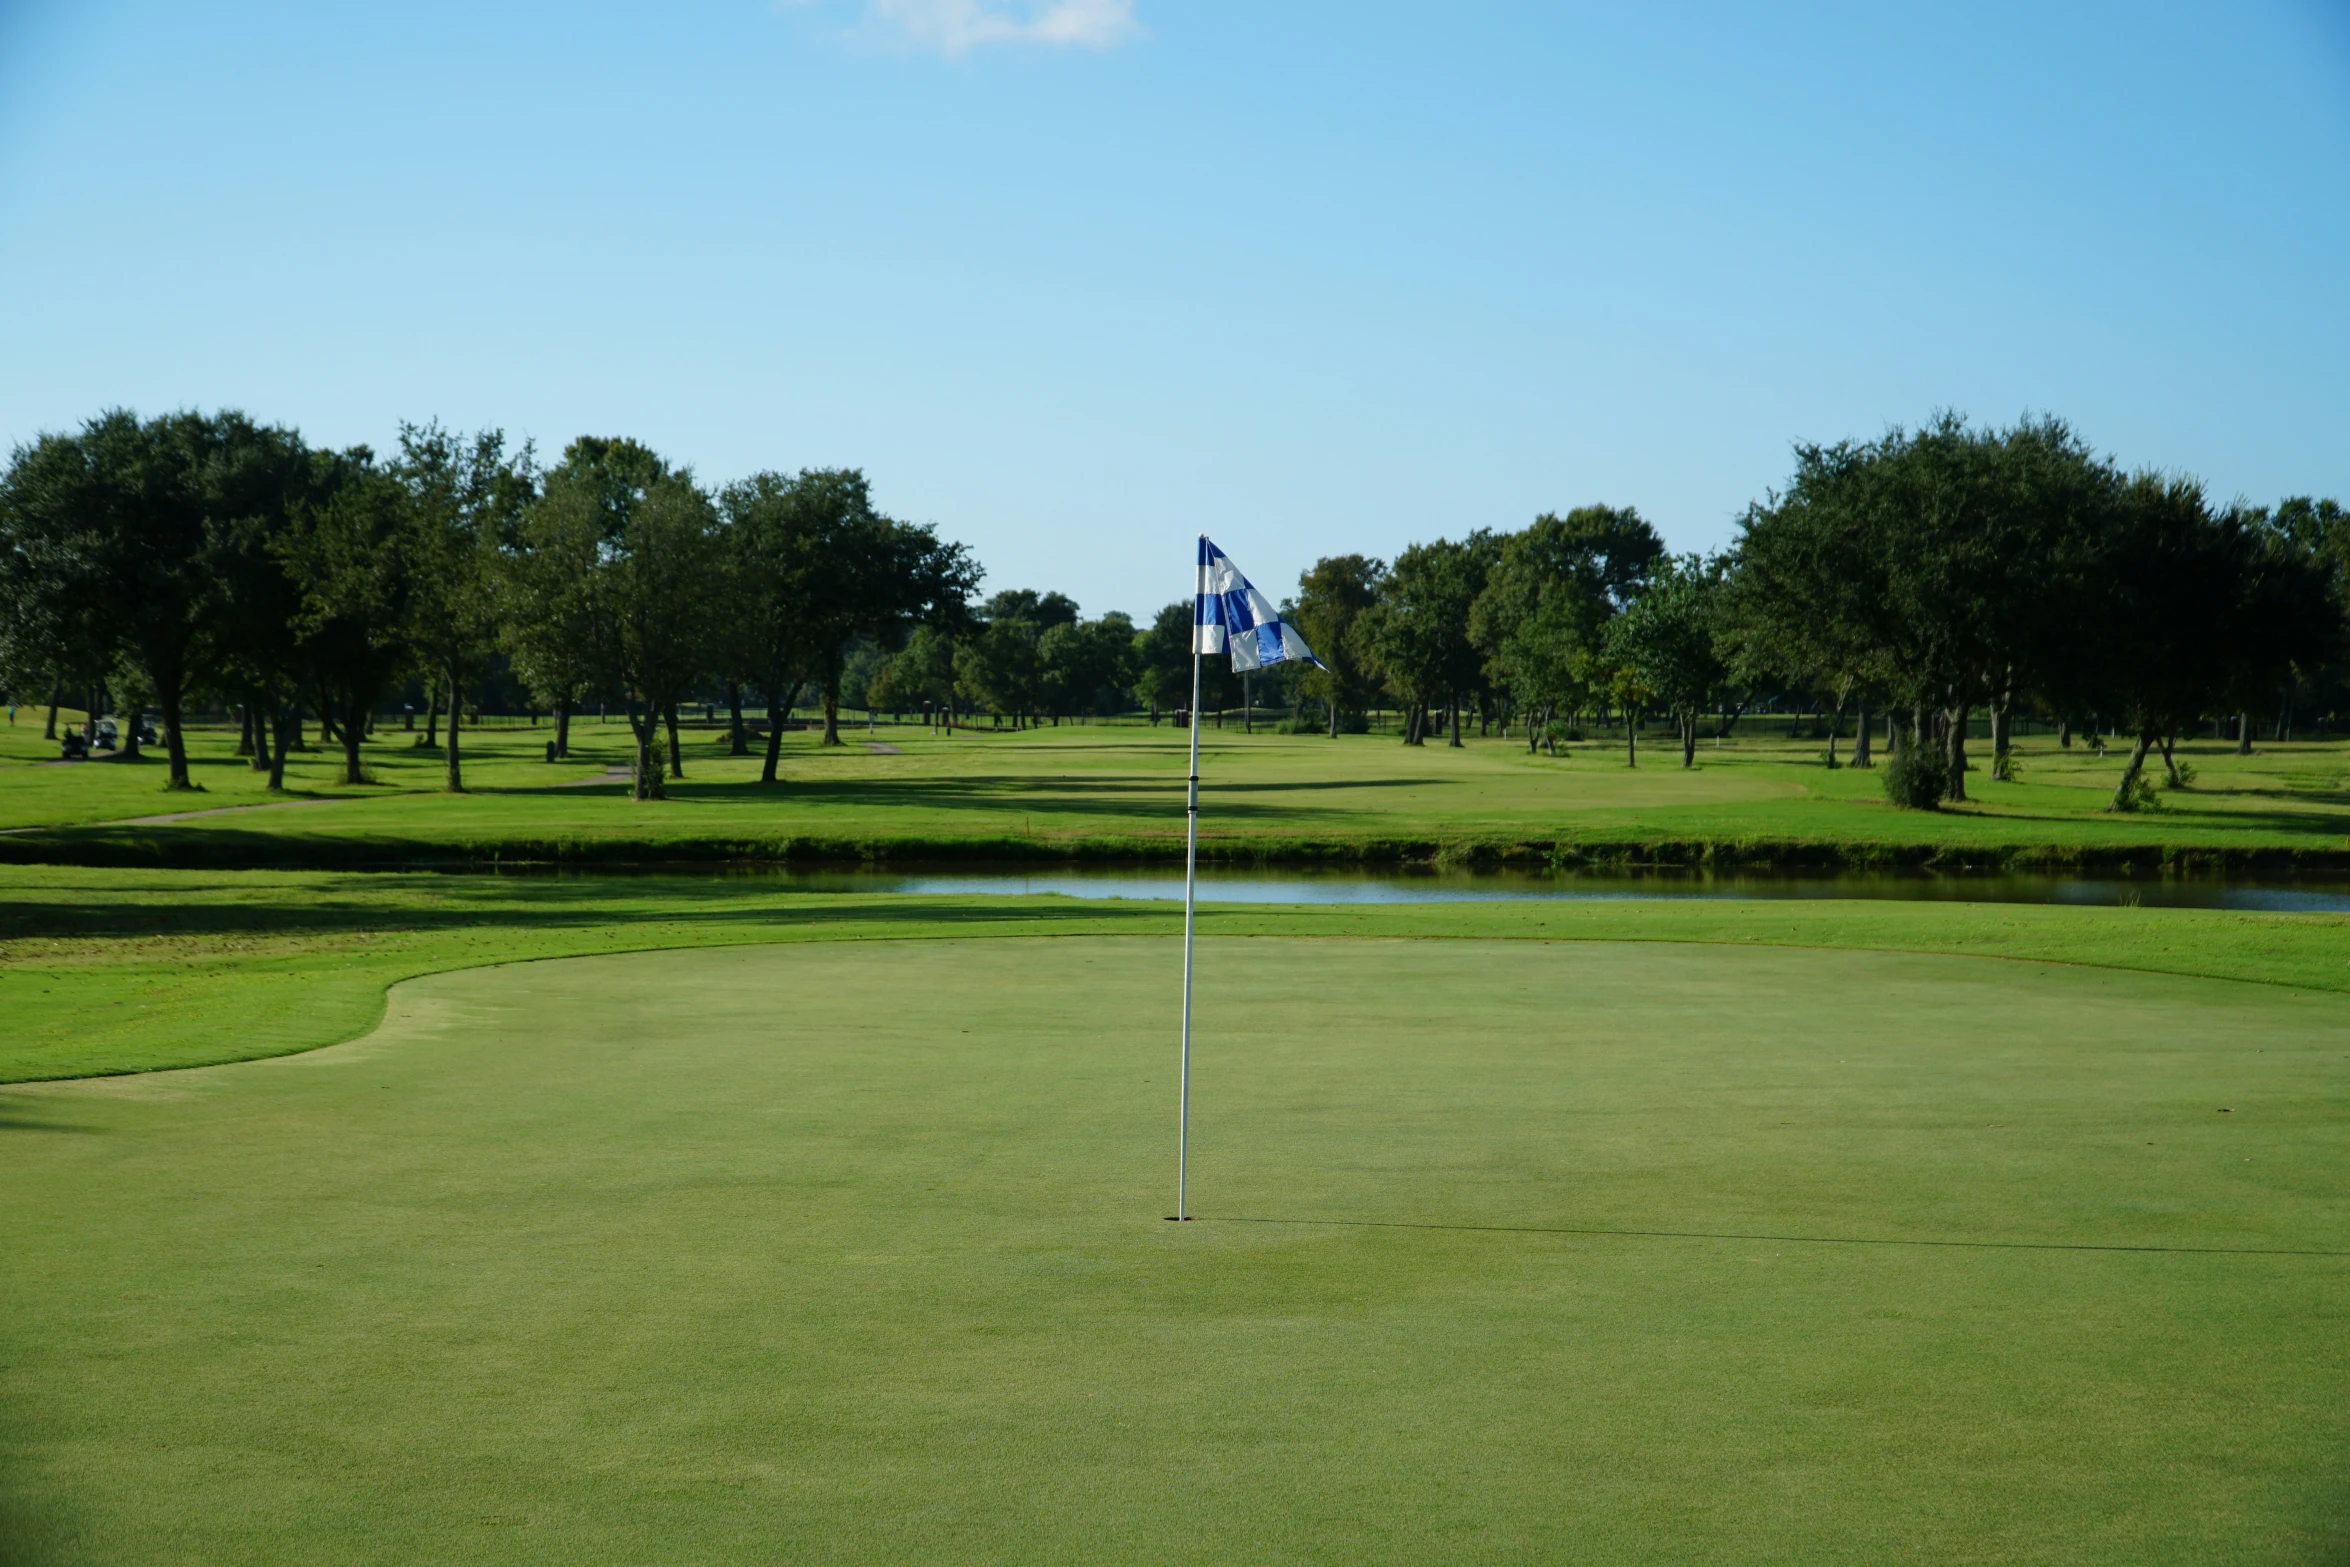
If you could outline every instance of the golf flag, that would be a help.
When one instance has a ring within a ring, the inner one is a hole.
[[[1229,652],[1233,671],[1243,672],[1286,660],[1300,659],[1324,668],[1298,632],[1283,621],[1274,605],[1239,572],[1231,560],[1203,534],[1199,541],[1194,653]]]

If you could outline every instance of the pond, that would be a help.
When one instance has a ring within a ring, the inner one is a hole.
[[[1638,873],[1292,870],[1270,871],[1203,867],[1197,889],[1201,901],[1279,904],[1390,904],[1542,900],[1707,899],[1853,899],[2178,907],[2274,912],[2350,912],[2350,879],[2238,880],[1984,873],[1864,872],[1836,873],[1706,873],[1662,871]],[[1049,894],[1101,899],[1181,899],[1184,883],[1180,869],[1088,868],[995,871],[965,867],[911,868],[852,872],[779,868],[727,871],[817,891],[971,896]]]

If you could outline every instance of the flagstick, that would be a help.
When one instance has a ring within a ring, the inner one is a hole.
[[[1188,1114],[1188,1087],[1191,1035],[1193,948],[1197,828],[1199,788],[1198,761],[1202,655],[1199,649],[1199,631],[1194,632],[1194,674],[1190,711],[1190,761],[1188,787],[1181,1056],[1179,1076],[1178,1197],[1178,1221],[1188,1220],[1186,1203]]]

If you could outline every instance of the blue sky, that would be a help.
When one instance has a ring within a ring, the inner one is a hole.
[[[716,482],[767,466],[861,465],[887,508],[973,544],[997,587],[1061,588],[1088,608],[1145,612],[1188,591],[1192,533],[1207,530],[1277,595],[1316,555],[1401,545],[1596,500],[1639,506],[1679,549],[1726,543],[1738,511],[1787,474],[1791,441],[1868,435],[1950,405],[1987,421],[2055,411],[2125,462],[2193,471],[2221,497],[2350,492],[2350,6],[2338,0],[1943,6],[1228,4],[1213,0],[709,0],[658,6],[0,4],[0,442],[70,425],[102,407],[240,406],[332,444],[389,442],[401,418],[498,425],[552,452],[579,432],[637,435]]]

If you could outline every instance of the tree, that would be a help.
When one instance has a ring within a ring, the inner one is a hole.
[[[295,625],[312,670],[311,685],[322,713],[333,717],[344,749],[344,783],[362,784],[361,746],[374,704],[410,656],[403,632],[408,616],[411,583],[404,546],[409,519],[409,494],[400,480],[375,463],[363,448],[347,454],[340,480],[320,504],[300,517],[281,550],[301,595],[303,610]],[[280,755],[292,733],[281,730]]]
[[[402,424],[400,456],[386,470],[405,498],[400,546],[409,578],[401,634],[417,661],[448,696],[449,726],[445,750],[445,789],[462,793],[460,738],[464,700],[499,641],[501,546],[517,533],[520,515],[535,489],[529,449],[509,459],[502,433],[490,429],[464,441],[436,425]]]
[[[501,618],[501,643],[517,676],[537,700],[554,712],[556,756],[568,755],[569,721],[576,706],[598,692],[602,673],[592,587],[603,553],[601,502],[576,467],[566,478],[567,494],[561,502],[547,503],[543,494],[524,506],[503,553],[496,594]]]
[[[1122,708],[1131,677],[1136,632],[1130,618],[1121,612],[1112,612],[1092,621],[1077,619],[1050,626],[1042,632],[1036,644],[1044,709],[1055,718],[1080,713],[1103,714]]]
[[[1605,643],[1610,667],[1623,673],[1625,687],[1636,689],[1675,717],[1685,769],[1694,765],[1697,718],[1717,705],[1729,673],[1715,646],[1724,563],[1692,555],[1665,559],[1626,609],[1606,626]]]
[[[1342,715],[1362,712],[1376,691],[1355,634],[1364,614],[1377,604],[1385,563],[1359,554],[1319,558],[1300,578],[1297,599],[1284,612],[1322,661],[1322,667],[1303,666],[1298,676],[1306,691],[1322,700],[1327,711],[1329,738],[1338,737]]]
[[[909,633],[906,644],[884,662],[868,690],[869,699],[881,706],[912,708],[930,707],[950,726],[956,694],[956,633],[942,625],[918,625]]]
[[[2070,606],[2081,630],[2068,695],[2100,703],[2121,714],[2134,740],[2109,808],[2127,812],[2144,802],[2143,770],[2149,750],[2216,707],[2247,682],[2281,679],[2296,663],[2320,663],[2340,645],[2340,616],[2321,568],[2303,553],[2275,548],[2251,516],[2239,511],[2212,513],[2196,480],[2141,472],[2113,494],[2087,589]]]
[[[178,413],[143,422],[125,409],[92,418],[76,435],[45,435],[13,453],[0,509],[5,515],[14,572],[26,573],[15,593],[34,602],[71,605],[108,629],[107,639],[153,696],[162,714],[170,789],[192,788],[182,723],[185,698],[206,674],[204,630],[218,599],[211,555],[216,536],[231,520],[282,505],[282,485],[299,458],[299,440],[289,431],[258,425],[240,413]]]
[[[710,500],[684,470],[676,470],[647,448],[630,440],[583,437],[571,443],[524,514],[522,534],[553,596],[543,612],[575,635],[593,686],[623,700],[636,744],[633,796],[640,801],[666,797],[658,745],[661,729],[704,669],[709,636],[707,605],[719,564],[718,516]],[[672,729],[671,772],[677,762]]]
[[[1459,708],[1462,697],[1478,684],[1482,674],[1478,652],[1469,635],[1470,614],[1484,584],[1495,546],[1491,533],[1480,530],[1465,541],[1437,540],[1403,550],[1384,578],[1378,602],[1364,616],[1362,633],[1368,661],[1396,692],[1407,708],[1405,744],[1423,744],[1427,711],[1440,700],[1451,715],[1450,744],[1459,746]]]
[[[941,541],[932,528],[895,521],[874,510],[865,476],[854,469],[808,469],[791,478],[766,473],[729,490],[730,531],[751,523],[748,592],[771,696],[785,682],[813,681],[821,694],[826,719],[822,744],[837,745],[840,684],[846,651],[860,638],[893,641],[919,620],[955,622],[980,574],[964,546]],[[771,737],[768,777],[771,782],[776,745]]]
[[[1748,511],[1738,548],[1739,580],[1728,622],[1746,652],[1841,689],[1853,682],[1880,683],[1913,711],[1912,738],[1922,744],[1929,736],[1929,713],[1946,749],[1946,784],[1951,799],[1965,799],[1966,723],[1976,707],[1992,710],[1995,751],[2004,747],[2008,712],[2025,689],[2046,687],[2073,658],[2077,625],[2065,606],[2085,585],[2096,529],[2117,478],[2059,420],[2028,420],[2004,432],[1970,429],[1959,415],[1945,413],[1916,433],[1896,428],[1875,442],[1798,446],[1796,474],[1787,491]]]
[[[1602,636],[1605,625],[1645,583],[1664,547],[1652,528],[1634,509],[1587,505],[1561,516],[1545,512],[1523,531],[1500,538],[1493,563],[1469,616],[1469,639],[1483,659],[1485,673],[1524,718],[1530,751],[1546,716],[1583,705],[1603,677]]]
[[[268,790],[282,791],[288,751],[298,745],[302,711],[317,693],[322,655],[298,563],[301,540],[328,502],[373,459],[362,448],[351,453],[304,452],[280,506],[234,519],[214,533],[212,556],[220,597],[209,634],[216,677],[243,700],[252,730],[251,768],[266,773]]]

